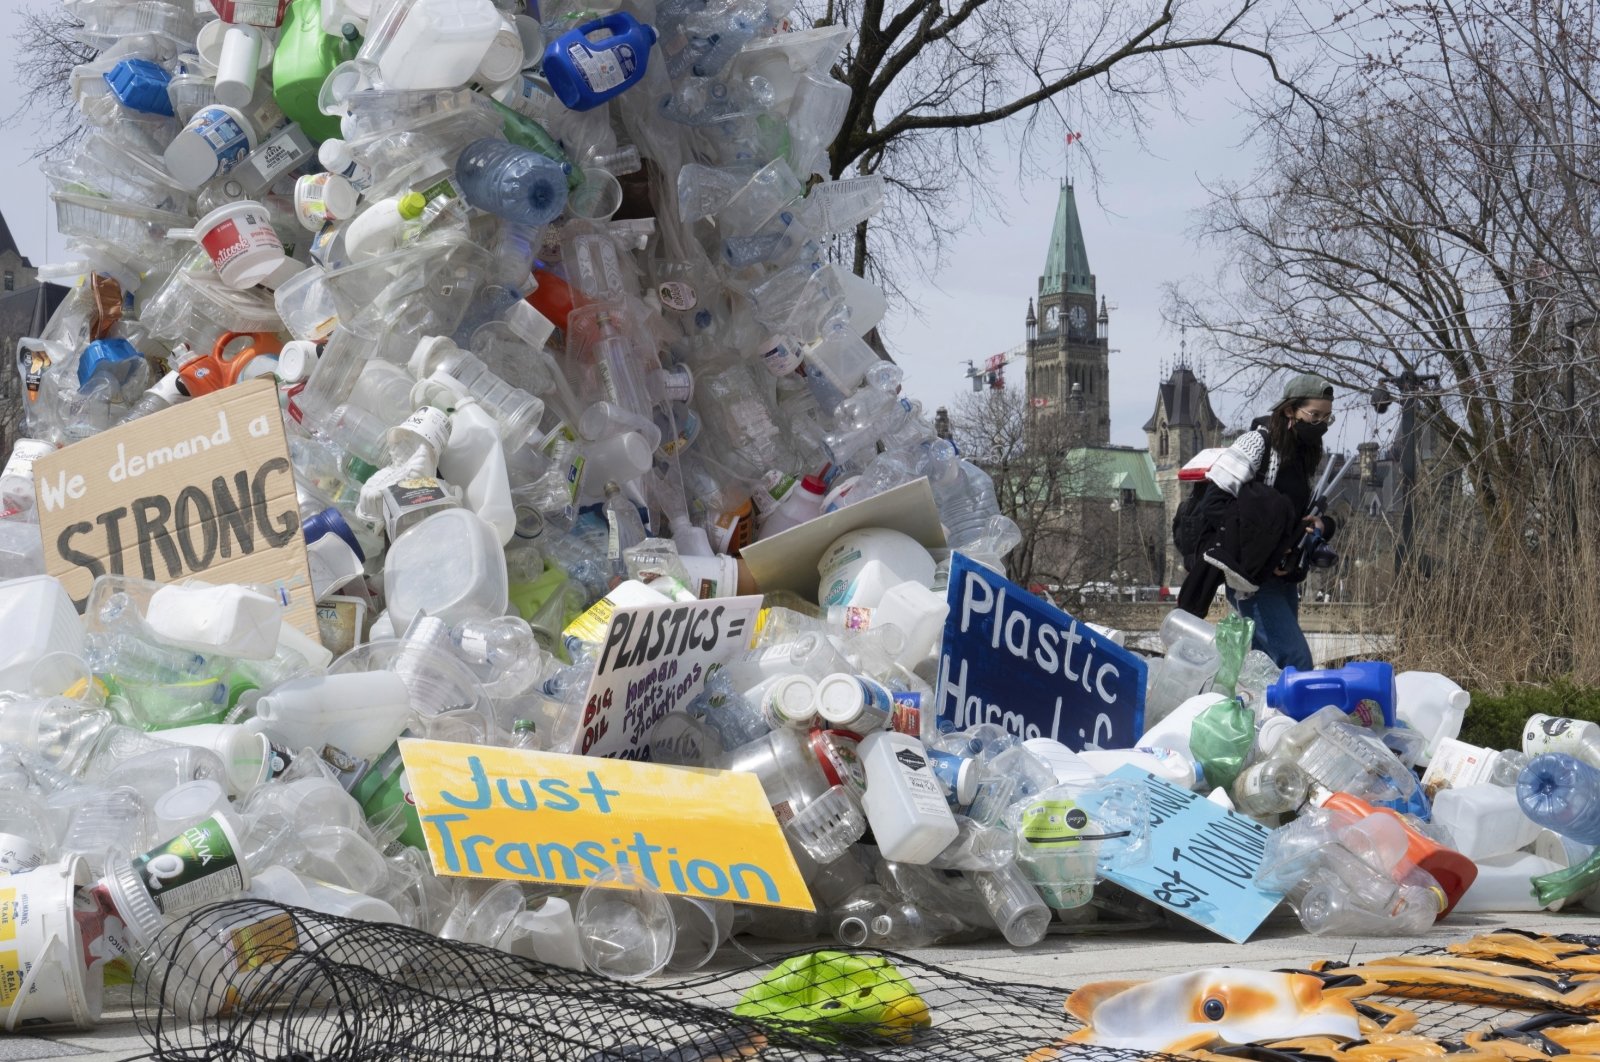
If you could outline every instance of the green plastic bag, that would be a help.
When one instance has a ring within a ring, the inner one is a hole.
[[[1555,902],[1583,894],[1600,883],[1600,849],[1598,849],[1583,862],[1577,865],[1532,878],[1533,889],[1542,906],[1547,907]]]
[[[1230,697],[1205,709],[1196,717],[1191,730],[1190,748],[1203,770],[1208,784],[1229,788],[1243,768],[1252,749],[1256,734],[1254,715],[1238,698]]]
[[[1235,684],[1244,659],[1251,647],[1253,635],[1253,622],[1235,611],[1231,611],[1216,627],[1215,644],[1219,654],[1219,664],[1212,688],[1214,692],[1224,693],[1231,697],[1236,693]]]

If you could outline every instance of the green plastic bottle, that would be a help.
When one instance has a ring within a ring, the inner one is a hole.
[[[273,93],[279,108],[313,140],[319,142],[340,136],[340,119],[323,114],[317,106],[322,85],[334,67],[352,56],[354,50],[345,40],[325,33],[322,28],[320,0],[294,0],[285,17],[273,64]]]

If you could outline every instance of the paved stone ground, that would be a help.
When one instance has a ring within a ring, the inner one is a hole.
[[[1101,979],[1143,979],[1206,966],[1234,966],[1270,969],[1325,957],[1365,959],[1401,952],[1422,945],[1441,945],[1505,925],[1541,932],[1594,932],[1598,929],[1594,914],[1580,911],[1565,915],[1543,913],[1500,916],[1456,916],[1435,927],[1428,935],[1412,938],[1314,938],[1304,934],[1292,920],[1275,919],[1247,944],[1235,945],[1198,930],[1162,928],[1123,933],[1052,935],[1036,948],[1018,952],[1000,942],[918,950],[915,956],[930,963],[949,967],[971,976],[1009,982],[1026,982],[1068,988]],[[0,1035],[0,1062],[26,1062],[37,1059],[71,1058],[87,1062],[113,1062],[150,1057],[150,1050],[125,1009],[109,1011],[106,1023],[92,1031],[54,1031],[32,1035]],[[734,969],[750,961],[743,955],[725,949],[708,969]]]

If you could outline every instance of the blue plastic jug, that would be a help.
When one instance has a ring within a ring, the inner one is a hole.
[[[597,107],[628,89],[642,79],[646,71],[649,52],[656,40],[656,30],[624,12],[617,12],[584,24],[549,42],[544,50],[542,72],[558,98],[569,109],[583,111]],[[592,36],[602,30],[608,35]]]
[[[1390,663],[1378,661],[1360,661],[1341,668],[1300,671],[1292,667],[1284,669],[1278,680],[1265,690],[1267,705],[1297,720],[1302,720],[1324,707],[1335,706],[1348,713],[1354,711],[1362,701],[1369,700],[1378,704],[1385,727],[1396,727],[1394,670]]]

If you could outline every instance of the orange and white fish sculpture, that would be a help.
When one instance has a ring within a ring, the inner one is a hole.
[[[1308,975],[1215,967],[1145,982],[1113,981],[1092,983],[1074,991],[1066,1000],[1066,1011],[1086,1025],[1066,1041],[1140,1050],[1178,1052],[1220,1045],[1236,1045],[1307,1036],[1325,1036],[1356,1039],[1360,1034],[1357,1012],[1348,1001],[1323,994],[1321,980]],[[1050,1059],[1054,1055],[1036,1051],[1034,1060]]]

